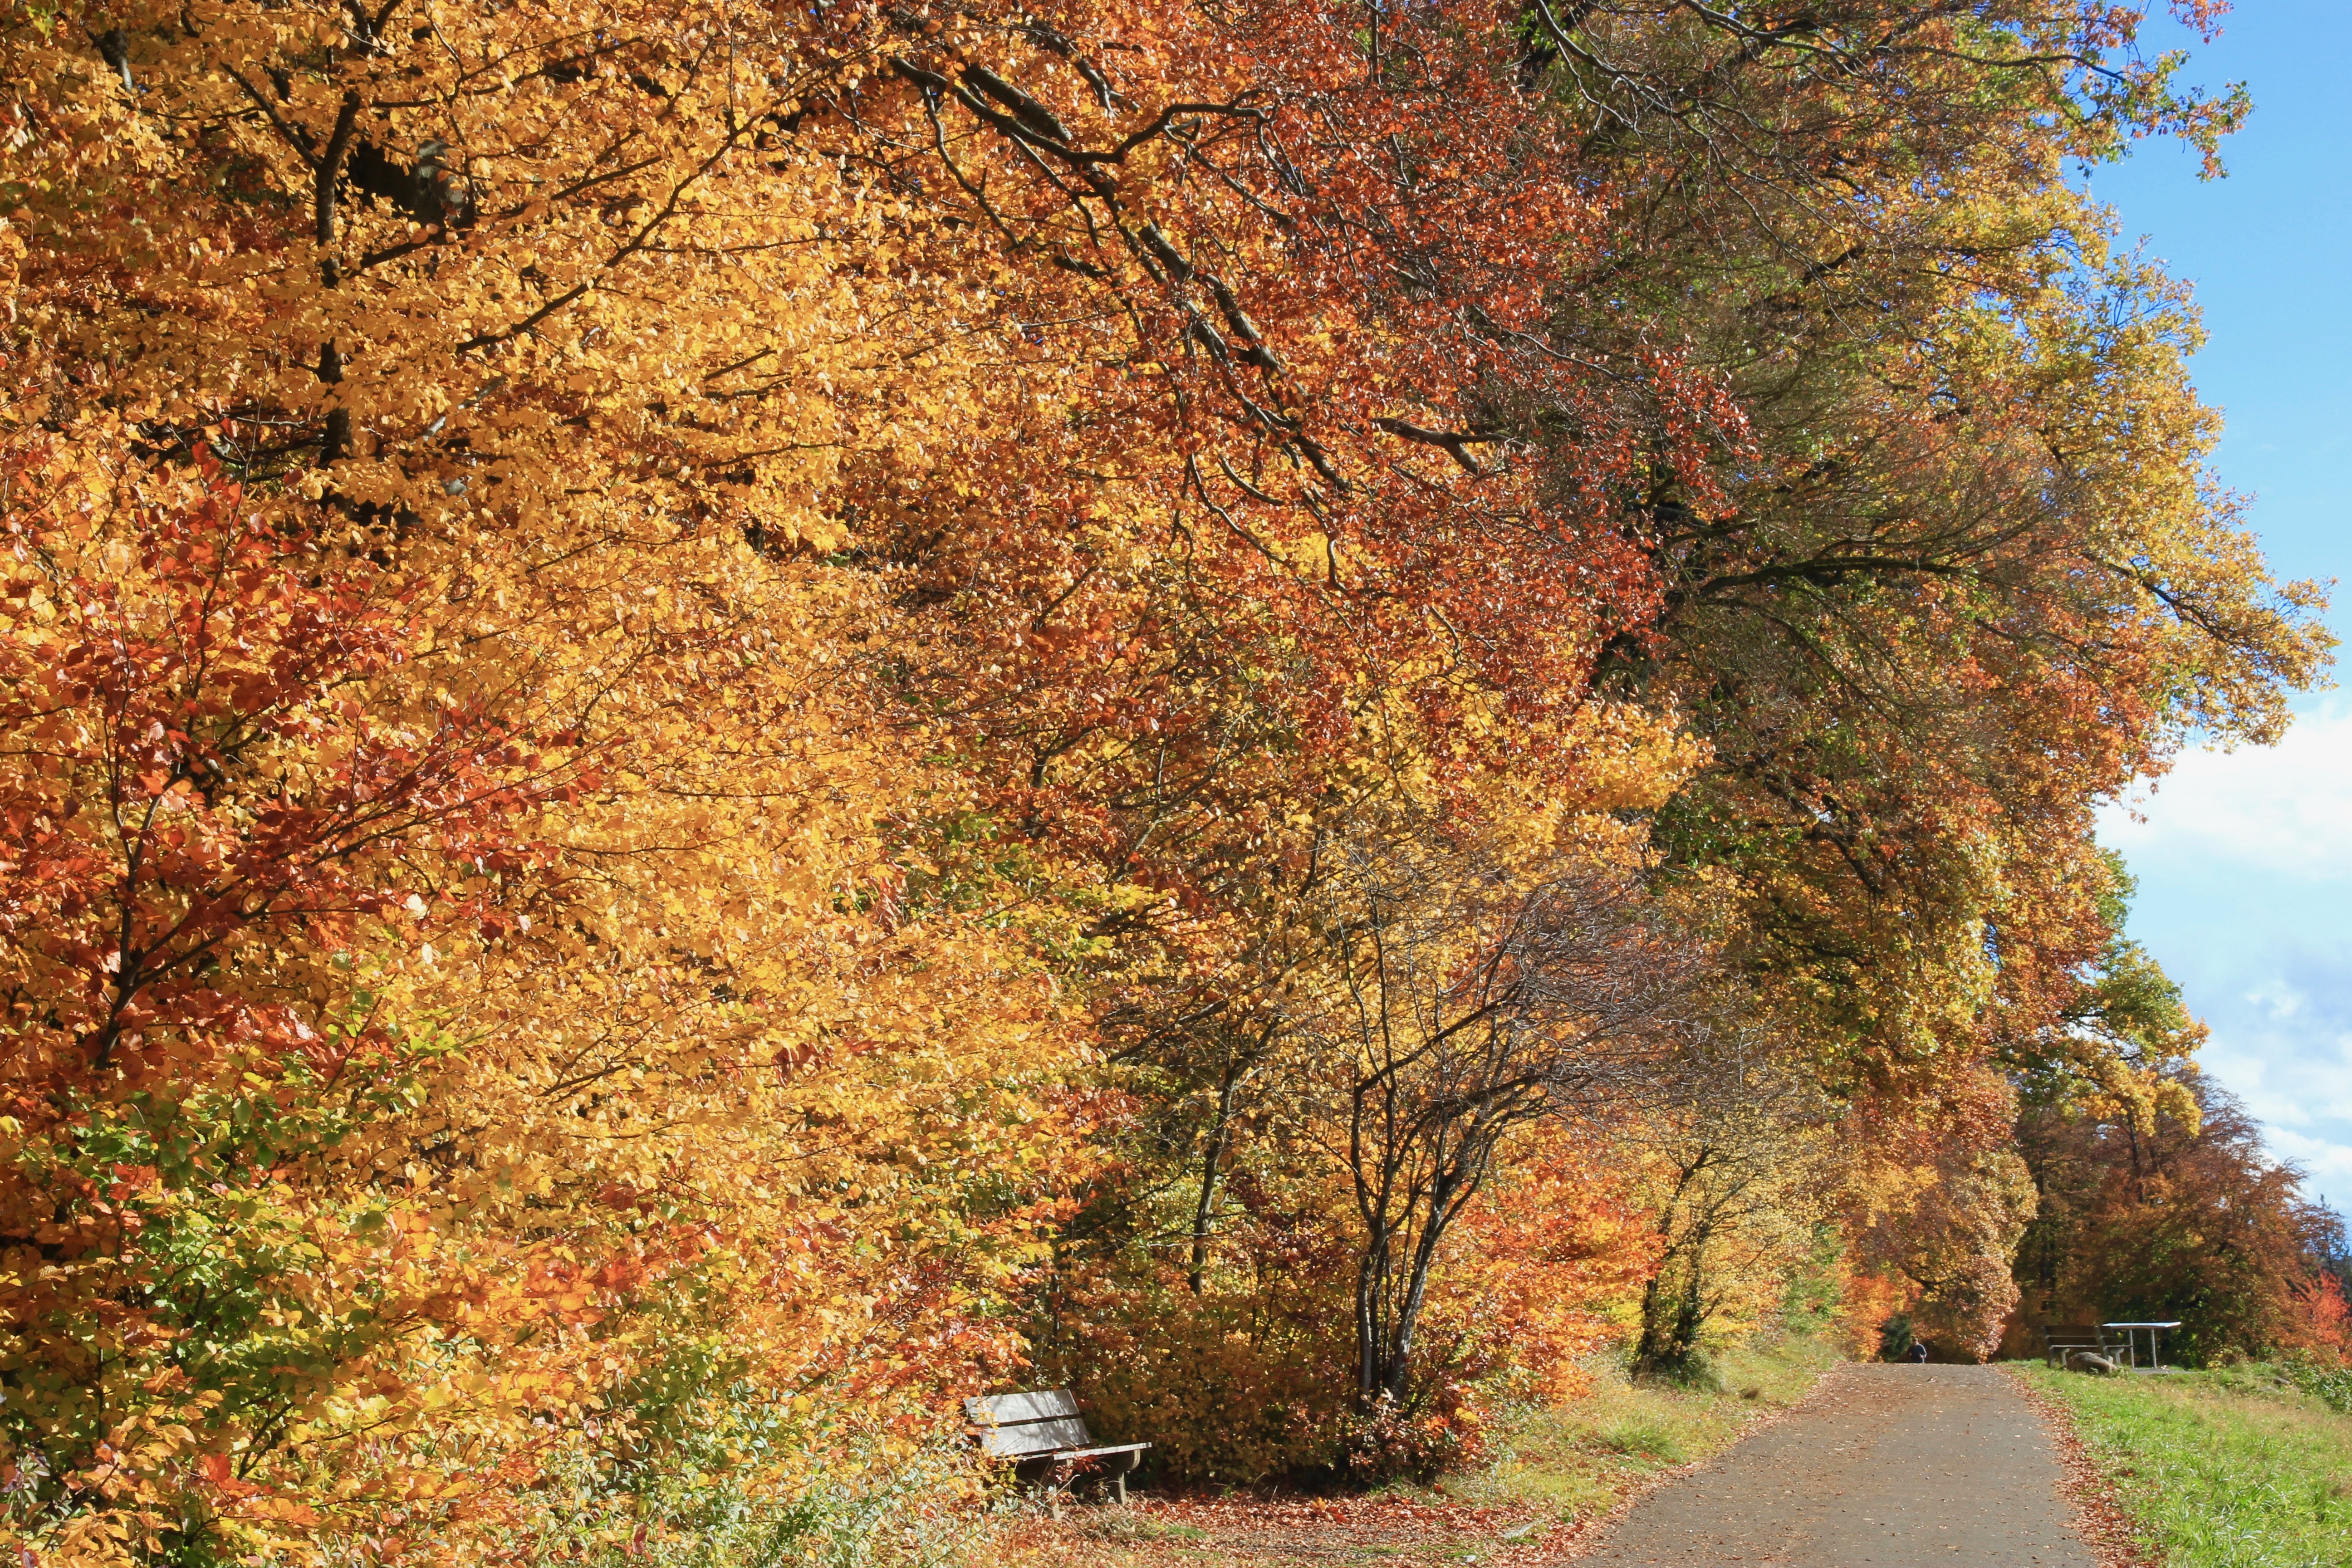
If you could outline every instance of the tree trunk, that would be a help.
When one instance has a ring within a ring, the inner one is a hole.
[[[1370,1413],[1386,1374],[1381,1303],[1387,1275],[1390,1237],[1385,1228],[1374,1231],[1360,1261],[1356,1295],[1358,1360],[1358,1405],[1362,1412]]]
[[[1192,1236],[1189,1277],[1190,1289],[1196,1296],[1202,1293],[1214,1201],[1221,1163],[1228,1142],[1233,1109],[1241,1073],[1239,1067],[1229,1065],[1222,1076],[1216,1113],[1205,1146]]]
[[[1402,1405],[1406,1396],[1411,1358],[1433,1265],[1443,1237],[1478,1183],[1474,1179],[1440,1179],[1423,1201],[1429,1209],[1402,1279],[1390,1278],[1395,1231],[1387,1226],[1374,1226],[1360,1267],[1357,1297],[1360,1405],[1368,1412],[1384,1396]]]
[[[1645,1285],[1642,1306],[1643,1330],[1635,1348],[1631,1373],[1637,1380],[1680,1368],[1689,1362],[1705,1319],[1703,1252],[1708,1237],[1703,1226],[1671,1255]],[[1672,1266],[1678,1261],[1681,1268],[1680,1279],[1669,1297],[1667,1288]]]

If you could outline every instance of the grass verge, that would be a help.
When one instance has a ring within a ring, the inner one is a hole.
[[[1564,1521],[1587,1521],[1608,1512],[1658,1476],[1709,1456],[1737,1440],[1759,1415],[1795,1404],[1841,1355],[1825,1342],[1811,1337],[1790,1336],[1725,1351],[1710,1363],[1706,1374],[1684,1384],[1627,1383],[1619,1365],[1602,1371],[1590,1394],[1556,1408],[1526,1412],[1507,1426],[1497,1461],[1484,1470],[1442,1483],[1444,1492],[1484,1506],[1530,1504]]]
[[[2101,1378],[2020,1365],[2015,1375],[2065,1406],[2094,1460],[2115,1487],[2148,1553],[2173,1568],[2352,1568],[2352,1415],[2339,1414],[2274,1370],[2258,1366],[2156,1376]]]

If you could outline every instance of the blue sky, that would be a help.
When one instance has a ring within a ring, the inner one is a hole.
[[[2200,183],[2193,153],[2147,142],[2126,163],[2092,172],[2088,187],[2116,213],[2126,242],[2144,237],[2148,252],[2195,285],[2210,340],[2191,367],[2203,397],[2225,411],[2227,431],[2214,460],[2223,484],[2254,498],[2250,516],[2281,576],[2346,579],[2329,619],[2339,637],[2352,635],[2352,0],[2242,0],[2219,41],[2197,49],[2183,79],[2212,86],[2245,80],[2257,106],[2248,127],[2226,144],[2227,179]],[[2278,747],[2189,753],[2158,787],[2104,815],[2100,836],[2126,856],[2141,884],[2130,927],[2172,973],[2212,1031],[2204,1063],[2268,1125],[2273,1151],[2300,1163],[2339,1209],[2352,1207],[2352,698],[2323,691],[2300,700],[2296,727]]]

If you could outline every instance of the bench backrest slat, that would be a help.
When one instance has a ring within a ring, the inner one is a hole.
[[[1061,1389],[1001,1394],[967,1399],[966,1405],[968,1415],[975,1424],[1005,1426],[1080,1415],[1079,1407],[1071,1390]]]
[[[1090,1447],[1093,1443],[1072,1390],[1055,1389],[984,1396],[967,1400],[966,1408],[988,1456],[1015,1458]]]
[[[1013,1457],[1091,1447],[1091,1438],[1083,1421],[1074,1416],[982,1428],[980,1433],[983,1452],[992,1457]]]

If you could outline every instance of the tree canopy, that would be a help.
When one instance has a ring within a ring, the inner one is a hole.
[[[2329,657],[2314,586],[2278,584],[2204,460],[2218,427],[2186,377],[2195,309],[2065,178],[2151,134],[2219,152],[2244,101],[2183,91],[2132,8],[2074,0],[1335,4],[805,0],[796,5],[69,0],[0,12],[1,809],[0,1518],[29,1562],[625,1557],[748,1531],[805,1545],[877,1497],[949,1507],[953,1395],[1053,1373],[1181,1476],[1424,1471],[1474,1451],[1482,1401],[1564,1387],[1632,1302],[1652,1362],[1773,1310],[1801,1279],[1864,1339],[1898,1306],[1985,1350],[2017,1299],[2011,1257],[2036,1209],[2018,1098],[2190,1115],[2194,1026],[2121,929],[2121,873],[2092,844],[2091,811],[2199,734],[2265,742]],[[2264,1252],[2290,1296],[2315,1245]]]

